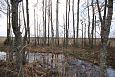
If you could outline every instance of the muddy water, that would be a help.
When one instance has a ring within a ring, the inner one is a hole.
[[[4,52],[0,52],[0,60],[6,60],[6,53]]]
[[[45,68],[48,68],[52,70],[52,75],[49,77],[99,77],[99,67],[88,62],[80,60],[77,59],[69,56],[64,56],[63,54],[59,54],[43,53],[29,53],[27,56],[27,60],[31,63],[35,61],[36,61],[40,62],[41,66]],[[115,77],[115,70],[111,68],[108,68],[107,71],[108,77]],[[5,60],[6,53],[2,52],[0,52],[0,60]]]
[[[54,70],[54,73],[52,73],[52,77],[99,77],[99,67],[88,62],[80,60],[74,58],[69,56],[64,56],[63,54],[59,54],[43,53],[30,53],[28,56],[28,61],[30,62],[37,61],[41,61],[39,62],[43,63],[43,65],[44,67],[52,69],[53,72]],[[111,68],[108,68],[107,71],[108,77],[115,77],[115,70]]]

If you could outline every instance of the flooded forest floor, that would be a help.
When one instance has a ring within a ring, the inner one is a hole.
[[[51,47],[53,46],[28,46],[24,49],[28,52],[26,53],[32,53],[30,54],[29,54],[29,58],[30,62],[28,62],[23,66],[24,74],[25,76],[23,77],[70,77],[73,72],[69,70],[70,72],[68,73],[71,73],[70,76],[65,74],[68,74],[66,70],[67,69],[66,67],[69,63],[71,66],[71,64],[75,65],[76,64],[77,64],[79,69],[79,67],[83,68],[76,63],[74,64],[74,62],[70,63],[70,61],[73,61],[73,58],[91,63],[97,66],[99,66],[99,53],[100,49],[99,47],[95,47],[91,49],[89,48],[78,48],[71,46],[70,46],[66,48],[59,46],[55,47],[57,46]],[[0,60],[0,68],[1,74],[0,72],[0,77],[18,77],[18,74],[16,70],[15,69],[16,65],[15,67],[15,63],[14,61],[10,62],[8,61]],[[115,69],[115,51],[114,53],[115,47],[109,47],[108,50],[109,51],[108,56],[108,66],[110,66]],[[75,75],[71,77],[84,77],[84,76],[79,75],[79,76],[75,74],[76,75],[72,74]],[[100,76],[95,76],[96,74],[93,76],[87,76],[89,75],[85,76],[86,77],[98,77]],[[59,61],[55,58],[58,56]],[[56,60],[58,62],[53,61],[52,59]],[[57,67],[58,64],[61,67]],[[92,68],[92,66],[91,66],[87,68]],[[62,58],[64,54],[64,56],[66,57]],[[38,56],[38,58],[36,57],[35,59],[35,56]],[[40,56],[44,57],[42,58],[40,58]],[[51,55],[54,54],[54,57]],[[34,56],[34,60],[33,57],[30,56]],[[59,72],[61,69],[61,73]],[[78,62],[79,64],[79,61],[75,61]],[[8,49],[4,50],[7,51],[7,50]],[[45,56],[47,58],[44,58]],[[40,59],[41,59],[43,60],[41,61]],[[82,61],[80,64],[81,65]],[[87,67],[87,62],[86,65]],[[60,55],[61,53],[61,57]],[[64,69],[62,69],[63,67]],[[75,69],[74,67],[73,69]],[[62,71],[64,70],[64,72]],[[85,75],[84,73],[83,75]],[[48,59],[49,58],[51,59]],[[57,70],[59,71],[56,71]]]
[[[100,55],[99,57],[100,50],[100,47],[96,47],[92,48],[93,49],[86,47],[88,48],[79,48],[72,46],[70,46],[66,48],[62,47],[58,47],[44,46],[39,46],[33,47],[35,46],[30,46],[26,48],[26,50],[31,52],[38,53],[36,52],[45,53],[49,53],[60,54],[64,54],[65,55],[74,57],[78,59],[88,61],[94,64],[99,65],[99,59]],[[115,68],[115,47],[108,47],[108,61],[107,59],[108,63],[108,66],[113,66],[111,67]]]

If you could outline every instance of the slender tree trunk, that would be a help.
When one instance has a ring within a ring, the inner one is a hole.
[[[37,36],[36,34],[37,38],[36,36],[37,41],[37,45],[39,45],[39,29],[38,18],[38,12],[37,15],[37,24],[36,28],[37,28],[36,32]],[[37,13],[38,11],[38,5],[37,7],[38,3],[38,0],[37,1],[37,6],[36,4],[37,8]]]
[[[48,2],[48,47],[50,42],[49,40],[50,38],[49,39],[50,32],[49,28],[51,27],[49,27],[50,23],[50,0]]]
[[[91,42],[90,29],[90,21],[89,8],[89,4],[88,0],[87,0],[88,12],[88,33],[89,45],[90,47]]]
[[[19,17],[18,21],[19,29],[21,28],[21,9],[20,11],[21,7],[19,5],[19,10],[18,15],[19,13],[18,19]]]
[[[63,22],[64,29],[64,33],[63,37],[64,35],[63,47],[65,47],[65,33],[66,35],[65,31],[66,33],[65,27],[66,29],[65,25],[65,21],[64,16],[63,14],[63,20],[64,24]]]
[[[59,1],[57,0],[56,5],[56,44],[59,45],[59,27],[58,14],[58,5]]]
[[[78,41],[79,34],[78,36],[79,32],[79,6],[80,0],[78,0],[77,5],[77,27],[76,40],[76,41],[77,48],[79,44]]]
[[[8,4],[7,7],[7,42],[10,46],[11,39],[10,32],[11,28],[10,21],[10,6]],[[7,0],[7,4],[9,3],[8,0]]]
[[[39,25],[39,45],[41,45],[41,39],[40,41],[41,35],[40,37],[41,32],[40,27],[40,23]]]
[[[37,45],[39,45],[39,29],[38,18],[38,13],[37,14],[37,32],[36,30],[37,34]],[[38,7],[37,6],[37,11],[38,11]],[[38,2],[38,0],[37,0],[37,4]]]
[[[74,0],[73,1],[72,9],[73,15],[73,43],[75,46],[75,24],[74,11]]]
[[[8,47],[8,48],[12,49],[10,50],[7,52],[7,56],[6,60],[10,61],[9,62],[13,60],[13,56],[12,47],[14,46],[12,46],[11,33],[11,24],[10,19],[11,21],[10,17],[11,11],[10,13],[10,8],[9,1],[7,0],[7,37],[6,44]]]
[[[10,6],[8,5],[9,1],[7,0],[7,38],[4,44],[9,48],[10,48],[11,43],[10,45],[11,40],[10,31],[10,20],[9,22],[10,18],[10,12],[9,14],[10,10]],[[8,51],[7,54],[6,60],[11,61],[9,60],[10,52],[12,51]]]
[[[84,34],[84,47],[86,47],[86,24],[85,22]]]
[[[39,30],[38,19],[38,14],[37,16],[37,43],[39,46]]]
[[[95,48],[96,46],[96,15],[95,17]]]
[[[45,20],[44,13],[45,15],[44,10],[44,0],[42,1],[43,7],[42,6],[43,16],[43,44],[45,44]]]
[[[50,6],[51,10],[51,31],[52,39],[51,37],[52,41],[52,47],[54,43],[54,31],[53,26],[52,13],[52,0],[51,1],[51,8]]]
[[[27,27],[25,19],[24,10],[24,5],[23,4],[24,4],[22,0],[22,4],[23,17],[25,29],[25,33],[23,41],[23,45],[24,47],[27,43]],[[26,61],[25,50],[23,50],[22,59],[23,57],[22,64],[25,65]]]
[[[68,24],[67,20],[68,14],[67,13],[68,9],[67,11],[68,6],[67,8],[68,2],[68,0],[66,0],[66,27],[65,28],[66,32],[66,36],[65,45],[66,49],[68,45]]]
[[[91,42],[91,48],[93,48],[93,40],[94,36],[93,38],[94,34],[94,17],[95,19],[94,14],[94,9],[93,0],[92,1],[92,11],[93,15],[92,22],[92,28],[91,33],[92,37]]]
[[[84,33],[83,32],[84,32],[83,27],[83,21],[81,21],[82,28],[82,43],[81,44],[83,49],[84,47],[83,36]]]
[[[34,6],[34,37],[35,47],[37,45],[36,40],[36,19],[35,15],[36,11]]]
[[[67,27],[68,34],[67,39],[69,44],[69,32],[70,20],[70,16],[69,18],[70,14],[70,0],[68,0],[68,21],[67,19],[68,23],[67,22],[68,29]]]
[[[26,0],[26,9],[27,21],[27,33],[28,37],[27,42],[29,45],[30,41],[30,33],[29,20],[29,10],[28,5],[29,7],[28,2],[28,0]]]
[[[46,34],[46,14],[47,4],[47,0],[45,0],[45,15],[44,26],[45,30],[44,28],[44,37],[45,41],[44,39],[44,43],[46,46],[46,39],[47,41]]]

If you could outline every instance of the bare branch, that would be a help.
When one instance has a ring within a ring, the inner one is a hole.
[[[0,12],[4,13],[2,14],[7,14],[7,13],[0,9]]]

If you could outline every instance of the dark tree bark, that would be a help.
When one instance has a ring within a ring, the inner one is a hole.
[[[95,47],[96,45],[96,15],[95,17]]]
[[[50,6],[51,10],[51,32],[52,38],[51,36],[52,43],[52,47],[54,43],[54,31],[53,26],[52,13],[52,0],[51,1],[50,4],[51,2],[51,8]]]
[[[40,24],[38,24],[39,20],[38,22],[38,12],[37,15],[37,32],[36,30],[37,34],[37,45],[40,45],[39,39],[40,40],[39,32],[39,28]],[[37,5],[36,4],[37,8],[37,12],[39,10],[38,7],[38,5],[37,7],[38,3],[38,0],[37,0]]]
[[[44,26],[44,43],[46,46],[46,39],[47,41],[46,34],[46,14],[47,4],[47,0],[45,0],[45,13]]]
[[[16,53],[16,69],[19,73],[19,77],[23,77],[23,73],[22,62],[22,51],[21,53],[22,45],[22,38],[20,30],[18,24],[18,6],[19,2],[14,0],[11,0],[11,4],[12,14],[12,24],[13,32],[15,36],[14,45],[14,50]]]
[[[92,21],[92,25],[91,36],[92,36],[91,39],[91,48],[93,48],[93,44],[94,32],[94,7],[93,0],[92,1],[92,12],[93,16]]]
[[[23,45],[24,47],[27,43],[27,27],[25,18],[24,11],[24,5],[23,4],[24,4],[22,0],[22,5],[23,18],[25,29],[25,33],[23,41]],[[26,62],[25,50],[23,50],[22,58],[23,58],[22,62],[23,66]]]
[[[85,22],[84,33],[84,47],[86,47],[86,24]]]
[[[72,7],[73,17],[73,43],[75,46],[75,24],[74,11],[74,0],[73,1]]]
[[[10,7],[12,6],[9,5],[9,1],[7,0],[7,38],[5,42],[5,45],[10,49],[12,50],[10,50],[7,52],[7,56],[6,60],[10,61],[9,62],[13,60],[13,56],[12,47],[14,46],[12,46],[11,33],[11,21],[10,23],[11,18],[10,13],[11,15],[10,9],[11,11]]]
[[[88,33],[89,45],[90,47],[91,42],[90,29],[90,21],[89,8],[89,4],[88,0],[87,0],[88,12]]]
[[[7,0],[7,42],[10,46],[11,42],[11,27],[10,23],[11,25],[10,20],[11,20],[10,17],[10,5],[8,5],[9,1],[8,3],[8,0]]]
[[[28,37],[27,41],[28,45],[30,42],[30,33],[29,20],[29,10],[28,5],[29,7],[28,2],[28,0],[26,0],[26,9],[27,21],[27,39]]]
[[[68,0],[66,0],[66,28],[65,26],[66,33],[65,31],[66,35],[65,45],[66,49],[68,45],[68,27],[67,16],[68,18],[67,10],[68,6],[67,8],[68,4]]]
[[[50,0],[48,2],[48,47],[50,42],[49,40],[50,30],[49,24],[50,26]]]
[[[101,10],[100,9],[98,0],[97,1],[97,5],[99,14],[99,18],[101,23],[101,43],[100,58],[100,77],[107,77],[107,52],[108,54],[107,48],[107,44],[109,36],[111,23],[113,12],[113,0],[105,0],[104,11],[104,15],[102,19]],[[108,6],[108,11],[107,9]]]
[[[38,14],[37,16],[37,44],[39,45],[40,44],[39,41],[39,30],[38,19]],[[37,10],[38,10],[38,9],[37,8]]]
[[[79,31],[79,6],[80,0],[78,0],[77,5],[77,26],[76,39],[76,44],[78,48],[79,43],[78,43]]]
[[[70,20],[70,0],[68,0],[68,18],[67,22],[69,22],[67,24],[68,28],[67,29],[68,33],[68,37],[67,38],[69,44],[69,32]]]
[[[45,44],[45,16],[44,18],[45,10],[44,12],[45,5],[44,4],[44,0],[42,1],[43,7],[42,5],[43,17],[43,44]]]
[[[59,24],[58,17],[58,13],[59,9],[58,11],[59,7],[58,9],[59,0],[57,0],[56,3],[56,44],[59,45]]]

